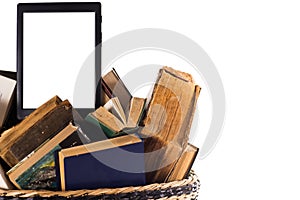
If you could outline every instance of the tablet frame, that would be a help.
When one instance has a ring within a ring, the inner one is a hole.
[[[35,110],[33,109],[27,109],[23,108],[23,21],[23,13],[40,13],[63,12],[95,12],[95,48],[95,67],[95,90],[95,108],[82,108],[78,109],[79,113],[82,113],[82,115],[86,115],[91,111],[100,106],[101,94],[101,88],[96,86],[98,85],[97,80],[100,80],[101,72],[101,48],[96,46],[101,45],[102,39],[101,25],[102,21],[101,10],[101,2],[70,2],[66,3],[19,3],[17,7],[17,115],[18,119],[22,119]]]

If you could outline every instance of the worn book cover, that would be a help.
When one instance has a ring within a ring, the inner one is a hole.
[[[32,113],[20,123],[14,127],[8,130],[3,133],[0,139],[0,148],[1,150],[0,155],[11,168],[18,163],[31,152],[48,139],[55,135],[66,126],[69,122],[73,120],[72,107],[68,100],[61,101],[59,97],[55,96]]]
[[[122,106],[125,111],[125,113],[128,109],[129,103],[132,96],[120,77],[119,76],[114,68],[112,70],[102,77],[102,78],[101,82],[103,91],[109,98],[118,97]],[[106,102],[101,103],[104,105]]]
[[[158,182],[166,182],[168,175],[172,169],[176,161],[181,155],[188,143],[190,129],[196,107],[197,100],[201,89],[194,81],[190,74],[173,69],[169,67],[163,67],[159,72],[157,80],[153,89],[152,95],[148,106],[145,118],[143,122],[144,126],[141,131],[141,134],[145,136],[145,153],[154,152],[147,155],[145,159],[147,171],[153,171],[147,174],[147,183]]]
[[[166,182],[177,181],[179,181],[185,178],[187,178],[188,174],[190,171],[198,153],[199,149],[191,144],[188,144],[188,145],[185,149],[182,154],[177,160],[169,174],[166,180]]]

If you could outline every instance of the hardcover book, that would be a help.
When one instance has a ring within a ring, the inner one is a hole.
[[[100,188],[114,188],[119,187],[143,185],[145,184],[144,162],[144,145],[141,139],[135,135],[131,134],[107,140],[100,141],[82,146],[79,146],[61,150],[58,154],[58,162],[60,178],[62,190],[93,189]]]
[[[14,127],[6,131],[1,135],[0,142],[0,156],[11,168],[19,162],[31,152],[48,139],[55,135],[73,120],[72,111],[72,107],[68,100],[62,101],[59,97],[55,96],[32,113],[20,123]]]
[[[112,70],[102,77],[101,83],[103,92],[106,94],[104,96],[103,94],[104,101],[105,100],[109,99],[107,97],[111,98],[116,97],[118,97],[122,106],[122,108],[126,111],[127,110],[129,105],[128,105],[132,97],[132,96],[119,76],[114,68]],[[107,102],[106,101],[102,103],[104,104]]]
[[[77,126],[73,126],[71,123],[51,139],[47,141],[32,152],[15,166],[7,172],[8,177],[15,186],[20,189],[57,189],[56,179],[55,158],[55,152],[61,149],[60,143],[67,139],[77,130]]]
[[[179,157],[170,173],[167,178],[166,181],[167,182],[175,181],[179,181],[185,178],[187,178],[188,174],[190,171],[198,153],[199,149],[191,144],[188,144],[188,145],[180,157]]]
[[[143,122],[144,126],[141,131],[141,133],[145,138],[145,153],[154,152],[146,156],[145,160],[148,171],[155,169],[159,170],[147,174],[147,183],[158,182],[166,182],[168,174],[170,173],[176,162],[176,160],[182,153],[188,144],[189,133],[194,113],[196,108],[196,104],[201,88],[195,84],[191,75],[168,67],[163,67],[159,72],[147,110],[145,118]],[[155,150],[161,149],[161,151],[157,151]]]

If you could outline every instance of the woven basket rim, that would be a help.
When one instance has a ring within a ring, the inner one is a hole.
[[[92,190],[90,189],[73,190],[67,191],[60,191],[38,190],[14,190],[0,189],[0,196],[9,197],[14,197],[27,198],[34,197],[38,196],[47,198],[48,197],[52,197],[56,196],[69,198],[70,197],[96,196],[103,195],[108,195],[138,192],[158,190],[162,190],[167,189],[173,187],[179,187],[187,185],[191,185],[197,182],[197,185],[200,186],[200,182],[197,176],[192,169],[188,177],[188,178],[178,181],[174,181],[166,183],[155,183],[147,185],[141,186],[133,186],[118,188],[101,188]]]

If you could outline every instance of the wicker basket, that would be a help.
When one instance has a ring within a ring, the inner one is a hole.
[[[200,188],[200,182],[198,178],[195,173],[191,171],[188,178],[181,181],[177,181],[166,183],[157,184],[157,183],[144,186],[130,187],[102,189],[90,190],[62,191],[52,191],[20,190],[6,190],[0,189],[0,200],[5,199],[196,199]]]

